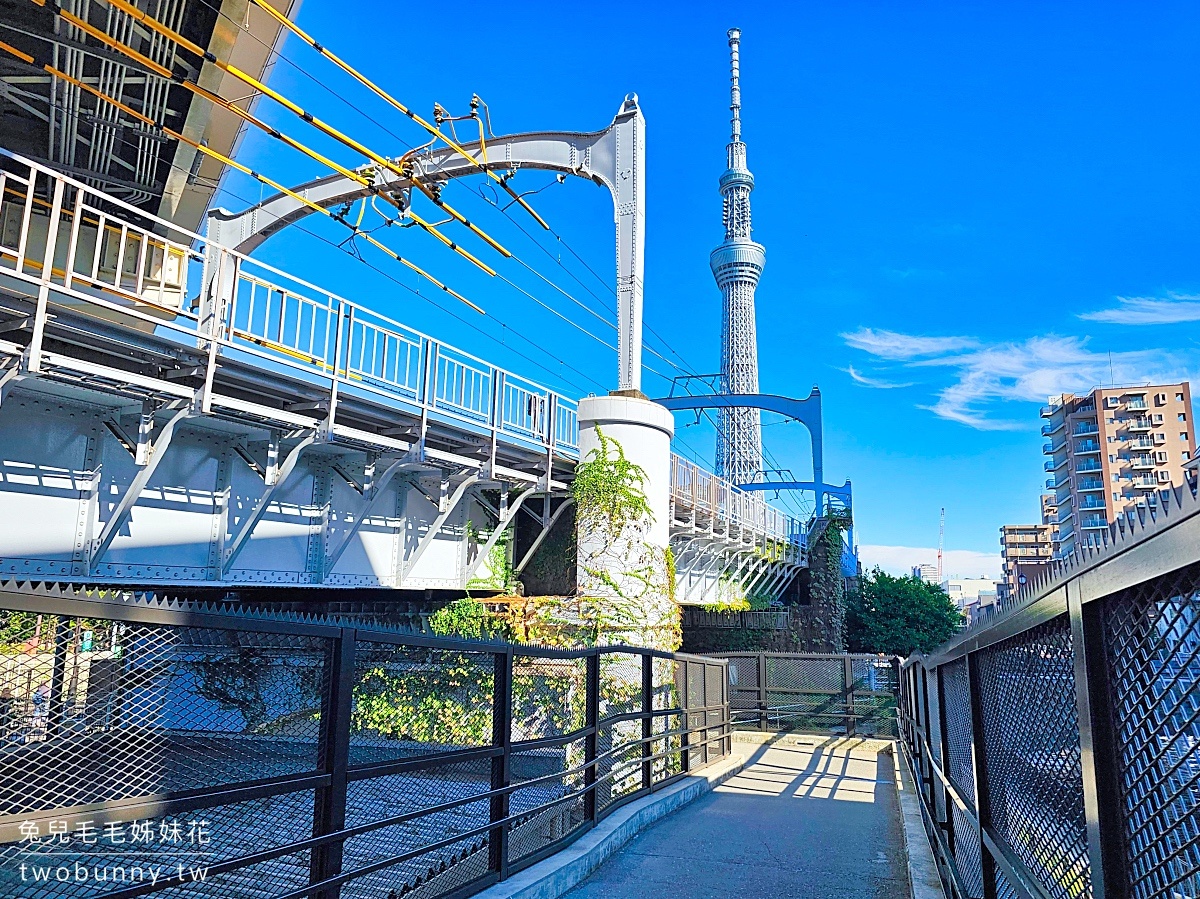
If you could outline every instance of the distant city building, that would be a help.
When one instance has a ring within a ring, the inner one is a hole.
[[[912,567],[912,577],[933,584],[937,583],[937,566],[929,563],[922,563]]]
[[[1002,563],[1003,581],[997,585],[998,599],[1003,600],[1016,594],[1025,584],[1033,581],[1051,563],[1054,553],[1052,533],[1052,526],[1048,524],[1031,524],[1027,525],[1005,525],[1000,528],[1000,541],[1002,549]],[[1042,496],[1044,508],[1046,498]]]
[[[1050,523],[1058,526],[1057,556],[1067,555],[1081,544],[1101,542],[1101,532],[1123,515],[1133,516],[1168,499],[1171,490],[1183,487],[1196,470],[1184,468],[1195,460],[1196,445],[1189,382],[1139,387],[1098,388],[1085,395],[1065,394],[1051,398],[1041,412],[1046,421],[1041,432],[1049,439],[1042,450],[1048,458],[1044,467],[1050,475],[1045,487],[1053,492],[1055,515]]]
[[[956,607],[961,611],[968,612],[970,607],[988,603],[995,604],[997,597],[997,582],[989,578],[951,578],[942,580],[942,587]]]

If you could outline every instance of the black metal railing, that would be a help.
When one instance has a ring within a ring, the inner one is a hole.
[[[572,651],[447,639],[312,617],[231,612],[155,601],[0,584],[0,896],[133,897],[170,889],[172,895],[344,899],[460,896],[476,891],[561,849],[619,806],[730,753],[725,661],[621,646]]]
[[[992,897],[1031,899],[1181,899],[1200,895],[1200,508],[1188,495],[1134,531],[1111,530],[1107,547],[1074,557],[1008,609],[931,654],[908,659],[901,670],[903,742],[921,794],[926,823],[948,894],[957,899]]]
[[[733,728],[763,731],[789,731],[893,738],[897,736],[898,659],[874,655],[779,653],[716,653],[728,662],[730,711]]]

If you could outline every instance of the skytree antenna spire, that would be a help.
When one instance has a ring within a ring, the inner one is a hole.
[[[735,28],[728,31],[731,66],[731,139],[727,147],[727,168],[719,180],[723,200],[724,240],[710,255],[710,265],[723,297],[721,372],[720,391],[729,394],[751,394],[759,391],[755,311],[755,291],[765,264],[765,249],[751,239],[750,195],[755,181],[747,166],[747,149],[741,138],[740,30]],[[762,480],[763,460],[760,411],[748,408],[724,408],[719,413],[716,468],[719,474],[736,485]]]

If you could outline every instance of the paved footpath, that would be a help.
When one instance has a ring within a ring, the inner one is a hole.
[[[891,744],[880,741],[784,734],[763,746],[734,741],[734,752],[747,756],[745,770],[701,798],[643,832],[566,895],[572,899],[675,899],[851,899],[906,899],[910,895]]]

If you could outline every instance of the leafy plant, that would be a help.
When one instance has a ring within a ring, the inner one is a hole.
[[[848,641],[851,651],[907,656],[914,652],[928,652],[952,637],[959,629],[964,619],[941,587],[910,576],[897,577],[887,574],[877,567],[861,579],[860,589],[851,595],[846,620]]]

